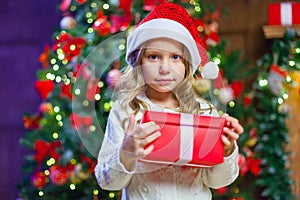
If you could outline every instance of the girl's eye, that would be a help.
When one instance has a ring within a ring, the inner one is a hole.
[[[148,58],[152,60],[154,60],[158,59],[158,56],[156,55],[149,55]]]
[[[181,58],[181,56],[177,55],[173,55],[173,59],[176,60],[180,60]]]

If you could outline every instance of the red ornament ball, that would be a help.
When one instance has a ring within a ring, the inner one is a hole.
[[[48,177],[42,172],[36,172],[31,178],[31,182],[34,188],[39,189],[40,189],[44,188],[48,181]]]
[[[68,180],[69,176],[68,172],[65,168],[55,165],[53,165],[50,169],[50,179],[52,183],[53,181],[53,184],[60,186],[60,185],[64,185]]]

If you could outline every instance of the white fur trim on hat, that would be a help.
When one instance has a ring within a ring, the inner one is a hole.
[[[134,31],[130,33],[127,39],[127,45],[126,60],[128,64],[133,65],[130,62],[130,55],[136,50],[144,43],[152,39],[161,38],[167,38],[175,40],[183,44],[188,50],[191,56],[191,60],[189,61],[192,65],[193,69],[193,72],[195,72],[199,66],[201,62],[201,58],[199,52],[197,48],[196,43],[189,31],[181,24],[175,21],[164,18],[157,18],[159,19],[154,19],[146,22],[137,27]]]

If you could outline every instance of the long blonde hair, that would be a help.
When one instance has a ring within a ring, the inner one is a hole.
[[[129,105],[136,114],[139,111],[141,106],[146,109],[148,109],[144,102],[142,102],[136,98],[141,93],[146,90],[147,86],[144,80],[141,68],[141,59],[147,45],[148,44],[144,44],[138,51],[137,56],[137,67],[127,66],[121,78],[115,88],[116,94],[116,98],[120,101],[121,107],[126,111]],[[190,56],[186,47],[183,47],[183,60],[185,67],[185,77],[181,83],[177,86],[173,92],[177,99],[179,103],[181,112],[199,114],[200,110],[199,102],[197,101],[198,97],[193,87],[194,78],[191,64],[188,61]]]

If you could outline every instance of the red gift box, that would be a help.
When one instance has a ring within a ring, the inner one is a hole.
[[[221,139],[221,137],[225,123],[225,118],[219,117],[205,116],[181,113],[168,113],[162,112],[146,111],[143,116],[142,123],[153,121],[160,127],[161,136],[150,144],[154,144],[154,150],[147,156],[140,161],[184,166],[205,167],[210,167],[223,162],[224,160],[224,145]]]
[[[291,25],[300,24],[300,3],[294,2],[286,2],[282,3],[273,3],[269,4],[268,9],[268,21],[269,25]]]

